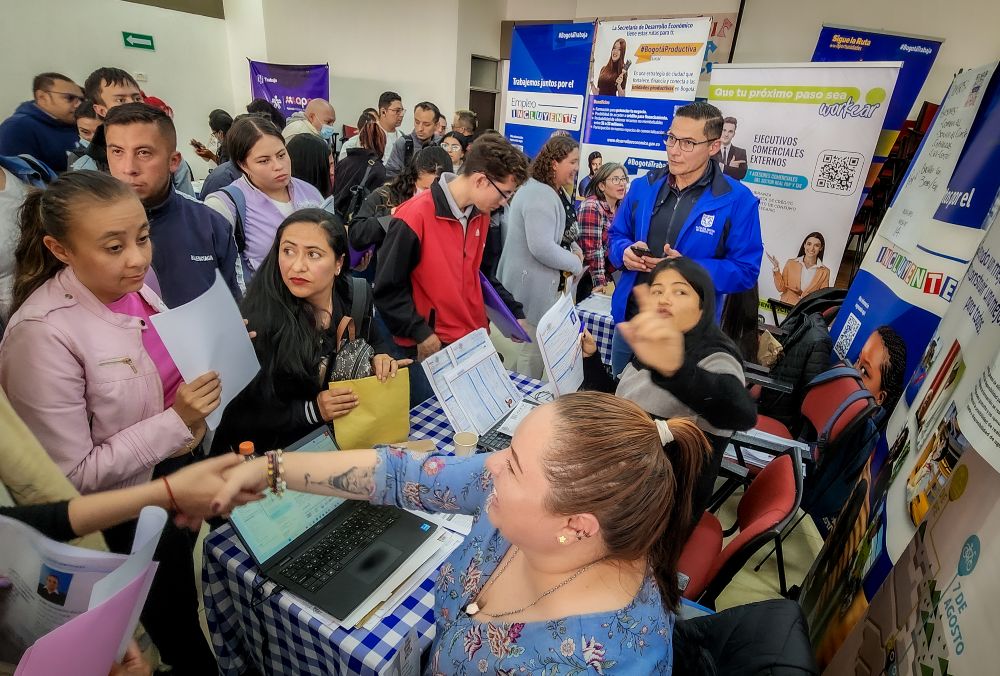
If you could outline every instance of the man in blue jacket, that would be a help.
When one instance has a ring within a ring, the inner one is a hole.
[[[175,307],[194,299],[210,288],[219,271],[236,299],[240,299],[242,290],[237,277],[237,249],[231,226],[225,219],[208,207],[174,188],[170,177],[182,159],[176,148],[176,132],[172,120],[163,112],[144,103],[125,103],[108,111],[104,124],[109,170],[114,177],[130,185],[142,201],[149,222],[153,251],[152,265],[163,301],[169,307]]]
[[[74,112],[83,100],[83,93],[80,87],[69,78],[58,73],[42,73],[33,79],[33,100],[20,103],[15,113],[0,125],[0,156],[30,155],[58,173],[67,170],[67,152],[75,147],[78,137]]]
[[[719,296],[753,289],[758,279],[763,252],[757,198],[740,182],[724,175],[710,158],[719,151],[723,122],[722,114],[716,107],[704,102],[695,102],[678,108],[666,137],[668,166],[635,181],[617,211],[609,233],[609,259],[622,273],[612,298],[612,313],[617,323],[630,318],[638,311],[631,293],[634,285],[648,282],[648,274],[660,260],[684,255],[695,260],[709,271]],[[629,348],[616,332],[613,342],[612,370],[617,377],[632,356]]]

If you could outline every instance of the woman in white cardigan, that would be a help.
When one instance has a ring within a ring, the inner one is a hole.
[[[535,336],[535,329],[541,317],[555,302],[568,283],[567,275],[579,275],[583,269],[583,254],[576,242],[579,232],[572,203],[562,190],[562,186],[572,184],[579,165],[579,145],[569,136],[555,136],[546,143],[532,163],[531,177],[518,191],[512,202],[507,219],[504,245],[498,268],[498,279],[524,307],[528,333],[534,342],[523,345],[515,368],[519,373],[539,379],[543,372],[543,364]]]

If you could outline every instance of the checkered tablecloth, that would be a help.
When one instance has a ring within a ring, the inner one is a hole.
[[[382,674],[390,668],[396,651],[412,626],[416,630],[421,650],[427,649],[434,636],[434,575],[423,582],[419,589],[371,631],[358,628],[351,630],[330,626],[331,619],[288,592],[274,594],[275,584],[258,575],[256,566],[229,524],[209,533],[204,545],[203,588],[206,619],[222,675],[239,676],[252,662],[263,674]],[[411,410],[411,439],[433,439],[440,450],[451,452],[453,431],[437,400],[432,398]],[[530,394],[541,387],[543,383],[511,372],[511,378],[523,393]]]
[[[594,312],[577,307],[578,311],[587,328],[595,338],[598,347],[598,351],[604,364],[611,365],[611,347],[615,324],[614,320],[610,314]]]

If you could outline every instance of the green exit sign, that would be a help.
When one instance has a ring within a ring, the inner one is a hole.
[[[125,47],[152,51],[155,50],[153,36],[131,32],[122,31],[123,42]]]

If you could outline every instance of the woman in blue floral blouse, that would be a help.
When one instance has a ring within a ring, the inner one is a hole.
[[[703,434],[689,420],[654,421],[636,404],[600,392],[569,394],[534,410],[518,427],[510,447],[502,452],[468,457],[414,454],[394,447],[316,454],[286,454],[283,459],[288,488],[428,511],[472,514],[475,525],[464,543],[439,570],[436,586],[436,633],[427,670],[428,674],[671,674],[674,613],[679,602],[676,567],[691,506],[691,487],[710,448]],[[220,511],[228,510],[230,496],[266,488],[262,459],[236,467],[214,506]]]

